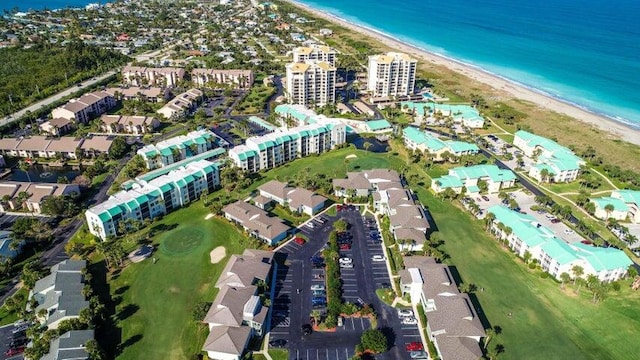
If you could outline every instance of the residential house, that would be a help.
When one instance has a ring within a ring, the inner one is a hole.
[[[114,97],[105,91],[97,91],[82,95],[79,99],[71,100],[68,103],[61,107],[55,108],[52,112],[52,118],[62,118],[75,121],[75,123],[81,123],[86,124],[93,118],[105,113],[116,105],[116,101]]]
[[[142,156],[148,169],[152,170],[158,168],[166,166],[209,151],[219,146],[219,138],[212,132],[206,129],[191,132],[185,135],[181,135],[153,144],[147,145],[137,151],[138,155]]]
[[[246,249],[242,255],[232,255],[222,272],[215,286],[220,290],[203,321],[209,328],[209,334],[204,344],[203,349],[210,359],[239,360],[242,356],[251,338],[255,336],[262,336],[268,312],[268,308],[262,305],[258,287],[260,283],[270,284],[273,272],[277,271],[277,263],[273,260],[273,252],[250,249]]]
[[[121,191],[111,196],[105,201],[88,209],[85,214],[90,233],[104,240],[119,233],[119,223],[125,220],[125,225],[133,221],[141,221],[162,216],[193,201],[198,200],[202,193],[214,191],[220,185],[219,170],[219,164],[204,160],[198,160],[181,167],[173,169],[168,173],[149,180],[142,179],[133,183],[128,190]]]
[[[403,137],[405,146],[409,149],[431,155],[435,161],[443,161],[447,160],[454,161],[455,159],[465,155],[477,154],[480,150],[476,144],[450,140],[441,140],[432,134],[410,126],[403,129]]]
[[[109,134],[120,133],[125,133],[137,135],[142,135],[153,131],[160,126],[160,121],[154,117],[140,116],[103,115],[101,117],[101,130]]]
[[[180,94],[168,102],[161,108],[156,111],[158,113],[162,115],[167,119],[176,119],[188,113],[196,108],[203,95],[203,91],[196,89],[191,89],[181,94]]]
[[[86,345],[89,341],[94,340],[94,329],[89,329],[87,330],[74,330],[68,331],[57,337],[50,342],[49,352],[43,356],[40,360],[89,360],[90,358]]]
[[[476,194],[480,192],[479,181],[486,183],[488,193],[497,193],[504,189],[515,186],[517,178],[515,174],[509,169],[501,169],[494,165],[475,165],[467,167],[457,167],[449,170],[448,175],[433,179],[431,185],[434,192],[439,193],[447,189],[451,188],[458,194],[462,193],[462,189],[465,188],[467,194]]]
[[[612,247],[607,248],[588,245],[579,242],[569,243],[556,237],[555,233],[541,224],[532,216],[513,211],[503,206],[492,206],[487,211],[495,216],[491,229],[495,236],[508,242],[510,248],[519,256],[524,258],[526,253],[530,254],[531,259],[537,260],[543,269],[555,278],[561,281],[561,274],[566,273],[574,277],[572,268],[579,265],[584,271],[582,278],[593,274],[601,281],[609,282],[618,280],[626,275],[628,268],[632,262],[623,251]],[[507,227],[511,231],[506,231]]]
[[[64,118],[54,118],[39,125],[41,131],[54,136],[61,136],[73,130],[74,124],[72,120]]]
[[[29,182],[0,181],[0,212],[6,212],[19,209],[24,206],[30,212],[36,214],[41,214],[41,204],[44,199],[51,196],[76,196],[80,194],[80,187],[76,184],[37,183]],[[23,199],[21,193],[25,194]],[[18,203],[23,200],[22,204]]]
[[[591,198],[590,200],[596,204],[594,216],[601,219],[606,220],[610,218],[621,221],[628,219],[633,223],[640,223],[640,191],[634,190],[614,190],[609,197]],[[607,205],[612,205],[612,210],[607,209]]]
[[[422,256],[404,257],[405,270],[399,270],[402,293],[410,296],[411,301],[414,306],[420,304],[424,310],[427,320],[426,328],[428,337],[435,347],[438,357],[443,360],[477,360],[483,358],[483,352],[479,342],[486,335],[474,305],[468,295],[459,291],[453,275],[447,265],[436,263],[433,258]]]
[[[513,145],[522,150],[524,154],[534,160],[535,164],[530,167],[528,175],[541,182],[568,182],[575,181],[580,173],[580,168],[587,163],[573,153],[574,152],[567,148],[562,146],[551,140],[519,129],[515,134]]]
[[[257,207],[242,201],[237,201],[224,207],[223,211],[227,219],[243,227],[250,235],[262,240],[269,245],[274,245],[286,238],[291,228],[286,225],[277,217],[270,217],[267,212]]]
[[[185,75],[185,70],[181,68],[164,67],[160,68],[133,66],[125,66],[122,71],[123,82],[130,85],[137,86],[147,86],[147,85],[163,87],[175,87],[179,81],[183,79]]]
[[[212,69],[203,69],[197,68],[192,70],[191,76],[195,86],[201,87],[220,88],[249,89],[255,81],[255,78],[253,70],[234,70]]]
[[[379,187],[389,183],[398,184],[401,182],[399,174],[396,171],[388,169],[373,169],[360,172],[347,172],[347,179],[333,179],[333,184],[334,194],[337,196],[346,198],[357,197],[367,197],[379,188]]]
[[[82,310],[89,307],[89,303],[85,298],[83,294],[83,289],[85,285],[83,271],[86,266],[86,261],[82,260],[66,260],[54,265],[51,269],[51,274],[37,281],[34,287],[29,294],[29,299],[33,299],[37,304],[35,310],[38,320],[42,322],[49,329],[56,329],[61,322],[68,319],[78,318]]]
[[[272,180],[260,186],[258,189],[261,196],[276,202],[281,205],[288,207],[292,212],[304,213],[311,216],[322,210],[327,199],[324,197],[306,189],[289,187],[286,183],[283,183],[276,180]]]

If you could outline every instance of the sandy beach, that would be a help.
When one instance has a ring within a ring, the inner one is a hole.
[[[521,85],[469,65],[432,53],[395,39],[378,32],[353,24],[333,15],[294,1],[286,0],[286,1],[307,11],[318,17],[338,24],[348,29],[376,39],[391,48],[410,54],[418,59],[442,66],[465,75],[472,79],[490,86],[508,96],[528,101],[546,109],[569,116],[585,123],[596,127],[630,143],[640,145],[640,130],[632,128],[601,115],[593,113],[576,106],[532,90]]]

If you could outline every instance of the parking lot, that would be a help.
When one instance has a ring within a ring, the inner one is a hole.
[[[21,354],[16,355],[12,356],[6,356],[5,353],[9,348],[11,340],[13,336],[12,332],[15,328],[13,324],[0,327],[0,357],[3,359],[20,360],[24,359],[23,355]]]
[[[324,271],[323,266],[315,266],[310,259],[319,255],[322,248],[326,244],[334,222],[341,217],[350,224],[349,233],[350,249],[345,248],[340,251],[342,257],[351,259],[354,268],[341,268],[341,277],[343,281],[343,300],[346,302],[370,304],[378,315],[378,326],[387,333],[394,343],[389,351],[376,357],[378,359],[409,359],[409,354],[404,347],[406,342],[420,341],[417,325],[402,325],[396,310],[382,303],[375,294],[376,289],[391,286],[381,241],[377,232],[377,226],[373,217],[369,219],[363,217],[357,208],[346,208],[333,217],[324,215],[318,220],[313,220],[313,228],[304,225],[299,229],[309,240],[303,245],[291,241],[278,250],[278,257],[284,260],[284,265],[280,266],[277,273],[269,340],[285,340],[290,359],[321,360],[348,360],[354,355],[355,345],[359,343],[362,332],[372,327],[368,318],[346,318],[335,332],[314,332],[308,335],[303,335],[302,325],[309,324],[312,310],[312,286],[325,286]],[[318,310],[323,311],[321,307],[315,306]],[[377,254],[376,261],[372,260]]]

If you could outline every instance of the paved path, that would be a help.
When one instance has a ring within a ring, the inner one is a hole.
[[[599,175],[609,184],[616,190],[619,190],[619,188],[606,176],[594,168],[590,168],[590,169]]]
[[[18,120],[25,115],[27,111],[34,112],[43,107],[51,104],[73,94],[108,78],[116,74],[116,71],[111,71],[79,84],[82,86],[72,86],[58,93],[24,108],[0,120],[0,126],[6,125]]]

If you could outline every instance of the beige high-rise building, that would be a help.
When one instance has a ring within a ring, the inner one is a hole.
[[[327,46],[315,45],[304,47],[298,47],[293,50],[293,63],[303,63],[308,60],[312,60],[323,61],[328,63],[332,66],[336,67],[336,57],[337,51]]]
[[[304,63],[290,63],[286,65],[286,96],[288,102],[294,104],[323,106],[328,103],[335,103],[335,97],[336,68],[325,61],[308,60]]]
[[[390,53],[380,55],[370,56],[368,66],[368,79],[367,90],[375,97],[407,96],[413,94],[415,83],[415,75],[418,61],[403,53],[389,52]]]

